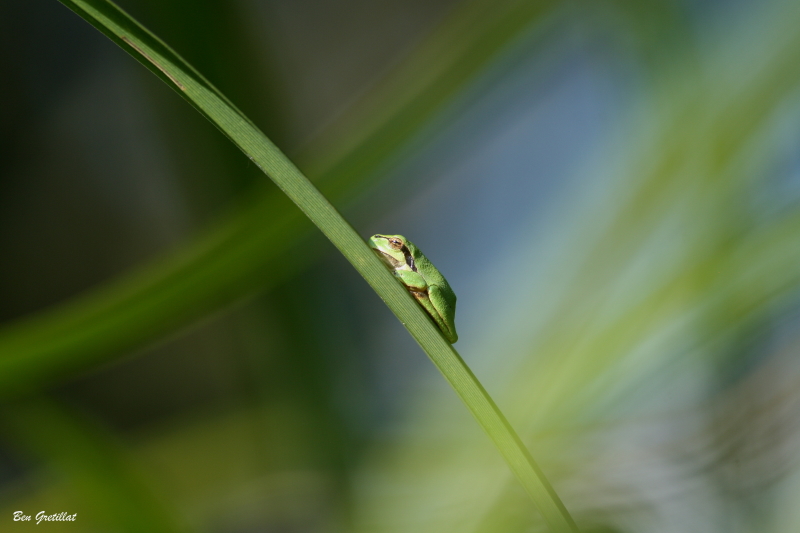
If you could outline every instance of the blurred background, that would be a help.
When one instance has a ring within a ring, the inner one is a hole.
[[[787,532],[800,530],[800,28],[800,3],[793,0],[422,1],[124,0],[119,4],[202,72],[295,161],[363,236],[399,232],[414,241],[447,277],[458,296],[458,349],[514,425],[584,532]],[[13,521],[13,511],[77,514],[76,522],[48,522],[47,531],[248,533],[341,532],[540,532],[547,528],[493,446],[413,340],[346,261],[246,157],[173,91],[86,22],[53,0],[0,1],[0,320],[0,529],[14,531],[37,526]]]

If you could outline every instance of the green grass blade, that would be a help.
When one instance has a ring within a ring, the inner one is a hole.
[[[188,100],[240,148],[312,221],[340,251],[373,288],[406,327],[451,385],[496,445],[554,531],[577,531],[575,524],[551,486],[505,418],[467,366],[423,311],[387,270],[362,239],[329,202],[285,156],[247,119],[212,86],[165,45],[112,4],[98,0],[61,0],[68,6],[127,50]]]
[[[0,329],[0,395],[12,395],[128,352],[176,331],[260,288],[272,286],[286,274],[301,267],[315,256],[301,235],[311,235],[311,227],[290,204],[270,190],[256,193],[249,203],[216,224],[213,228],[170,254],[56,306],[3,325]],[[557,3],[553,1],[536,4],[474,0],[458,7],[444,24],[376,90],[347,113],[343,124],[335,124],[297,156],[311,170],[331,199],[347,198],[366,186],[372,171],[395,152],[436,112],[448,104],[449,98],[472,80],[488,62]],[[104,15],[129,33],[118,35],[101,24],[97,28],[132,54],[197,108],[195,102],[184,94],[184,86],[135,41],[123,36],[133,34],[207,87],[235,110],[234,106],[189,65],[153,35],[116,9],[104,11]],[[91,20],[87,6],[71,3],[69,7]],[[97,2],[92,9],[103,11],[103,4]]]

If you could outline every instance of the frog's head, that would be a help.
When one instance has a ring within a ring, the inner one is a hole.
[[[408,261],[413,261],[407,246],[405,237],[398,235],[386,235],[376,234],[369,238],[368,243],[373,250],[390,268],[395,270],[408,265]]]

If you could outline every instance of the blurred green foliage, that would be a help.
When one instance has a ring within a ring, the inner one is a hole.
[[[171,44],[250,116],[362,230],[409,234],[449,277],[459,296],[460,348],[522,435],[585,531],[793,531],[798,528],[797,411],[798,231],[800,8],[796,2],[609,1],[590,4],[550,2],[335,3],[126,2],[123,6]],[[2,164],[2,311],[3,403],[0,472],[3,521],[14,511],[77,512],[81,531],[540,531],[542,523],[494,450],[357,277],[232,146],[140,67],[53,1],[52,12],[8,1],[3,4],[3,34],[28,44],[2,56],[16,83],[3,85],[3,138],[9,154]],[[519,154],[535,151],[534,141],[551,148],[533,165]],[[529,197],[525,185],[533,181],[553,184]],[[567,139],[559,153],[548,139]],[[491,203],[504,187],[508,202]],[[508,147],[492,160],[492,146]]]

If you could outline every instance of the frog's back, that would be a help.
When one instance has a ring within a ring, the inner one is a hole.
[[[415,265],[417,269],[423,276],[428,284],[438,286],[441,290],[442,294],[446,299],[448,303],[455,310],[456,298],[455,294],[447,281],[441,273],[413,243],[406,241],[406,244],[415,260]]]

